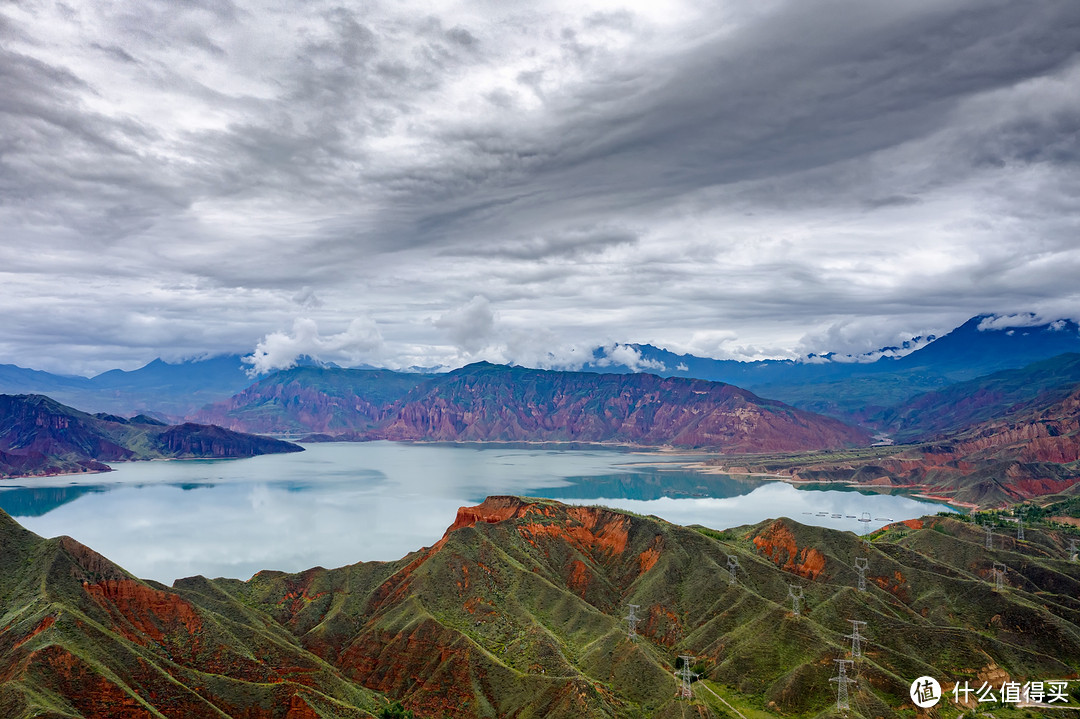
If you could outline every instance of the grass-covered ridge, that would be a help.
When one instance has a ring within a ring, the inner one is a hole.
[[[848,656],[851,618],[867,622],[850,716],[913,716],[907,693],[911,679],[926,673],[948,681],[1004,676],[1017,680],[1075,677],[1080,670],[1080,564],[1067,561],[1068,531],[1033,521],[1024,541],[1004,537],[986,551],[983,528],[960,517],[929,517],[886,527],[869,544],[853,534],[779,519],[719,532],[703,527],[685,527],[608,508],[569,506],[550,500],[493,497],[476,507],[464,508],[440,542],[393,562],[371,562],[299,573],[261,572],[248,581],[187,578],[169,588],[139,581],[71,540],[41,540],[2,517],[0,668],[0,708],[6,715],[103,716],[119,702],[134,702],[151,716],[179,716],[204,700],[227,716],[291,716],[347,717],[378,713],[397,700],[418,717],[589,717],[690,716],[829,717],[835,702],[834,659]],[[690,702],[676,699],[676,657],[689,654],[700,677]],[[627,637],[627,604],[638,604],[637,639]],[[857,590],[856,559],[868,562],[866,592]],[[993,563],[1008,566],[1002,591],[994,589]],[[804,593],[797,617],[787,591],[792,584]],[[726,571],[730,556],[740,565],[734,584]],[[937,716],[958,716],[961,709],[946,705]]]

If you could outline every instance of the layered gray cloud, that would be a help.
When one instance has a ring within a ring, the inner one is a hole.
[[[889,4],[834,0],[712,3],[696,2],[394,3],[116,2],[78,5],[27,0],[0,9],[0,323],[0,361],[78,373],[209,352],[253,352],[267,366],[286,363],[292,350],[393,366],[452,364],[479,358],[554,366],[573,365],[594,346],[641,341],[718,357],[791,356],[809,351],[859,353],[948,328],[978,312],[1035,312],[1046,318],[1080,315],[1080,56],[1080,5],[1072,1],[930,0]]]

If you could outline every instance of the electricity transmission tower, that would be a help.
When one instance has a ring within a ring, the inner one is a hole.
[[[634,604],[628,604],[629,613],[625,618],[627,622],[627,638],[632,641],[636,638],[636,626],[640,619],[636,614],[636,610],[641,606]]]
[[[800,616],[800,602],[804,595],[804,591],[802,587],[795,585],[789,585],[789,596],[792,600],[793,604],[793,614],[796,616]]]
[[[869,533],[871,518],[871,514],[868,512],[862,512],[858,521],[863,523],[863,532],[862,530],[864,544],[868,545],[870,544],[869,537]]]
[[[993,528],[988,522],[985,526],[985,548],[990,551],[993,547]]]
[[[1017,507],[1016,512],[1018,524],[1017,529],[1017,540],[1022,542],[1025,538],[1024,536],[1023,517],[1021,508]]]
[[[1070,540],[1069,552],[1070,560],[1074,562],[1078,561],[1078,554],[1080,554],[1080,550],[1078,550],[1077,539],[1072,537]]]
[[[693,657],[686,655],[680,655],[682,665],[677,673],[681,680],[679,691],[679,698],[688,699],[692,699],[691,681],[698,676],[691,670],[690,665]]]
[[[855,559],[855,567],[859,574],[858,581],[858,589],[861,593],[866,591],[866,577],[865,575],[868,568],[868,558],[859,557]]]
[[[845,638],[850,638],[852,641],[852,647],[851,651],[852,659],[857,659],[862,657],[861,641],[867,637],[860,634],[860,626],[866,626],[868,622],[856,620],[848,620],[853,626],[851,635],[845,635]]]
[[[995,589],[999,592],[1003,590],[1004,582],[1004,578],[1007,568],[1005,564],[995,562],[993,566],[993,570],[995,582]]]
[[[729,585],[734,585],[736,581],[737,570],[739,566],[738,558],[733,555],[727,555],[727,563],[729,575]]]
[[[855,683],[856,680],[849,677],[846,674],[848,666],[853,666],[853,660],[837,659],[835,661],[838,666],[838,675],[830,679],[830,682],[837,682],[837,711],[845,711],[850,709],[848,694],[848,683]]]

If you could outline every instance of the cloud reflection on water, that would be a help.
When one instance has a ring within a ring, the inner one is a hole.
[[[459,506],[477,503],[490,494],[532,494],[619,507],[685,524],[697,523],[721,529],[784,514],[802,522],[858,531],[863,527],[847,516],[869,511],[874,517],[909,518],[940,510],[940,506],[903,497],[835,491],[806,492],[782,483],[716,477],[634,464],[641,457],[612,451],[567,451],[415,445],[380,443],[311,445],[305,453],[226,461],[158,462],[121,464],[113,474],[43,479],[54,486],[32,488],[48,506],[35,507],[25,479],[0,492],[22,524],[43,536],[71,535],[139,576],[166,582],[194,574],[246,578],[262,568],[297,571],[318,565],[332,567],[360,561],[396,559],[438,540],[453,521]],[[808,511],[842,512],[844,519],[806,515]],[[665,486],[677,496],[663,496]]]

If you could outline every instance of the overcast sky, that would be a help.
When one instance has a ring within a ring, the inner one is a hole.
[[[754,358],[826,351],[861,352],[928,332],[943,332],[978,313],[1036,312],[1046,319],[1080,316],[1080,1],[910,0],[899,2],[776,0],[629,3],[605,0],[326,3],[205,0],[0,1],[0,362],[80,374],[208,353],[254,351],[270,366],[304,351],[334,361],[392,366],[459,364],[479,358],[536,365],[567,365],[600,343],[645,342],[712,357]]]

